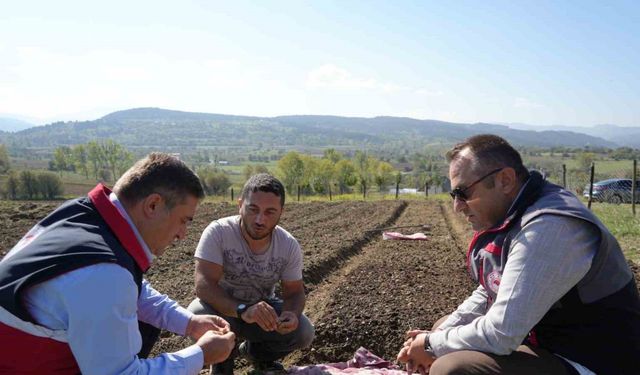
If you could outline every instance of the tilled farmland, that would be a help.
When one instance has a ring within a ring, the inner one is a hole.
[[[435,200],[413,201],[363,201],[288,203],[280,224],[299,240],[304,252],[303,275],[308,293],[306,313],[316,325],[316,337],[311,349],[293,353],[285,361],[288,365],[344,361],[351,358],[356,349],[362,346],[387,359],[394,359],[403,341],[404,332],[412,328],[428,328],[440,317],[454,309],[474,288],[465,269],[465,252],[469,234],[467,225],[453,214],[448,204]],[[204,203],[199,209],[186,239],[165,252],[153,265],[147,276],[155,288],[187,306],[194,297],[194,264],[193,255],[201,233],[212,220],[237,213],[237,205],[228,203]],[[0,256],[4,255],[30,227],[60,203],[42,202],[5,203],[0,213],[2,232],[0,239]],[[175,351],[191,344],[189,340],[164,332],[153,353]],[[395,230],[407,234],[422,231],[428,236],[427,241],[404,241],[382,240],[382,230],[389,227],[403,227]],[[637,280],[639,269],[632,264]]]

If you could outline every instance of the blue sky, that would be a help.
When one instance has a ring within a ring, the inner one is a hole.
[[[640,126],[640,2],[636,1],[200,1],[23,1],[0,5],[0,114],[28,117],[36,121],[95,119],[116,110],[147,106],[214,113],[267,116],[298,114],[325,114],[347,116],[398,116],[468,123],[488,122],[583,126],[608,123],[624,126]]]

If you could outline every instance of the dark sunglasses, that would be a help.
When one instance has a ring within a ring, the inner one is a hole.
[[[462,202],[466,202],[469,197],[466,192],[472,187],[485,179],[490,176],[504,169],[504,167],[493,170],[487,174],[481,177],[466,187],[458,187],[454,189],[450,192],[451,197],[455,200],[456,198]]]

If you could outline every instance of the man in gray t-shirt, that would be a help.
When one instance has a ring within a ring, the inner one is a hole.
[[[297,240],[285,230],[277,225],[284,208],[285,194],[284,187],[276,178],[267,174],[253,175],[246,183],[239,200],[239,215],[224,218],[214,221],[205,229],[196,250],[196,274],[195,279],[197,299],[190,304],[189,310],[197,314],[217,314],[228,320],[234,333],[245,340],[238,348],[239,354],[247,356],[253,363],[255,369],[261,371],[285,370],[277,361],[292,351],[309,346],[314,336],[314,327],[303,313],[306,298],[302,278],[302,252]],[[233,357],[224,362],[213,367],[213,374],[233,374]],[[274,292],[277,282],[281,285],[282,300],[276,298]]]

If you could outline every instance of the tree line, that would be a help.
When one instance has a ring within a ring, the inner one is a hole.
[[[352,192],[354,188],[359,187],[362,192],[366,193],[372,185],[377,186],[379,191],[384,191],[386,187],[400,178],[400,173],[389,163],[378,159],[362,151],[356,151],[352,159],[348,159],[341,153],[332,148],[324,151],[323,156],[319,158],[293,151],[287,153],[277,162],[278,174],[286,188],[291,193],[297,192],[298,188],[307,194],[331,194],[335,192],[342,194]]]
[[[0,187],[0,191],[6,198],[13,199],[35,199],[39,198],[46,199],[52,199],[63,194],[63,187],[61,179],[53,173],[47,172],[33,172],[28,170],[24,170],[18,173],[15,171],[11,170],[11,163],[9,155],[4,144],[0,144],[0,173],[4,174],[8,174],[4,186]]]
[[[110,139],[105,141],[91,141],[85,144],[80,144],[73,146],[61,146],[54,149],[53,157],[49,164],[49,169],[53,171],[58,171],[61,177],[64,171],[80,173],[84,175],[87,180],[90,173],[96,181],[114,181],[133,164],[133,154],[122,145]]]
[[[28,170],[24,170],[17,173],[13,171],[10,172],[5,184],[4,194],[9,199],[53,199],[62,195],[64,191],[62,181],[58,176],[50,172],[35,172]]]

